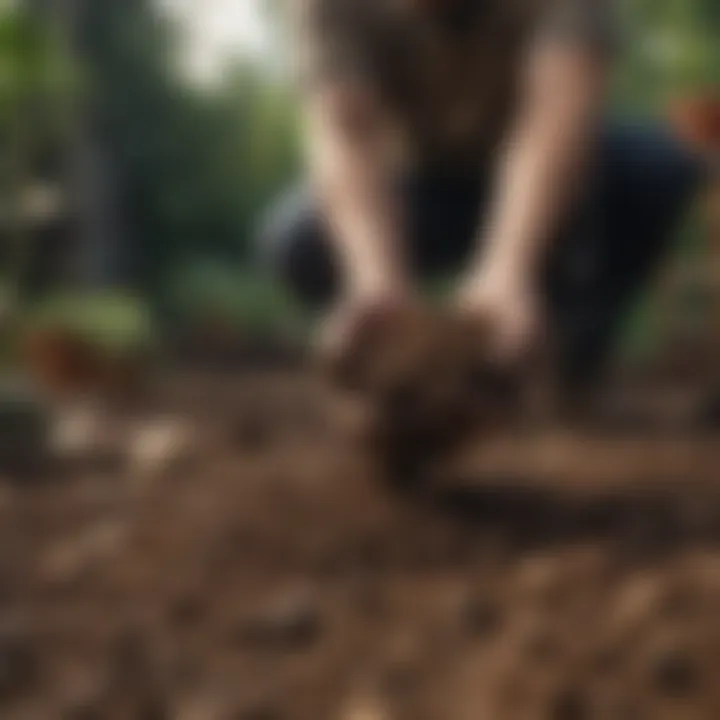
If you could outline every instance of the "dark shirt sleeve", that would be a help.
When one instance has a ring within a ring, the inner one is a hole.
[[[547,11],[541,24],[541,36],[548,39],[581,44],[604,53],[611,53],[619,46],[620,32],[616,0],[550,0]]]

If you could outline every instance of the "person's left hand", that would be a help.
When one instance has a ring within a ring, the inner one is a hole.
[[[458,294],[458,304],[460,309],[473,315],[489,329],[493,344],[493,349],[500,361],[509,364],[522,363],[533,353],[539,340],[542,321],[539,298],[530,282],[505,274],[487,272],[478,276],[472,277],[462,285]]]

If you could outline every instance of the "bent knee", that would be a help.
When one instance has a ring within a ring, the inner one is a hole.
[[[262,267],[301,303],[314,306],[327,304],[335,293],[335,272],[328,242],[310,193],[304,187],[287,193],[273,206],[263,219],[255,239],[255,248]]]
[[[607,131],[604,141],[604,163],[608,181],[633,204],[654,209],[659,214],[673,215],[683,210],[700,189],[705,178],[708,168],[701,158],[674,136],[670,130],[660,125],[625,124],[613,126]]]

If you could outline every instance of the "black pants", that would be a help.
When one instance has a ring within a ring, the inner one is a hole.
[[[606,365],[627,309],[645,285],[665,253],[685,209],[698,188],[703,175],[702,164],[662,129],[633,126],[611,126],[604,130],[597,144],[594,168],[580,200],[569,214],[549,256],[544,286],[548,315],[562,374],[569,382],[592,382]],[[473,247],[488,195],[489,183],[482,173],[472,177],[427,171],[414,174],[402,183],[409,225],[408,249],[417,274],[422,278],[445,274],[461,268]],[[311,193],[301,187],[289,193],[269,215],[259,235],[260,254],[297,298],[308,305],[323,306],[331,302],[339,287],[332,250]]]

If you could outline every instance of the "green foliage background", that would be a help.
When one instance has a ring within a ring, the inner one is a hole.
[[[258,219],[275,195],[297,175],[299,160],[295,106],[290,90],[272,69],[274,63],[235,61],[218,85],[204,88],[189,83],[179,71],[183,37],[151,0],[124,0],[120,2],[76,1],[77,25],[71,41],[53,21],[52,0],[20,0],[13,10],[0,11],[0,159],[12,158],[22,144],[37,151],[49,144],[62,145],[69,107],[90,115],[106,147],[118,183],[126,245],[133,259],[130,286],[166,317],[190,312],[187,308],[224,305],[254,313],[260,312],[248,296],[265,297],[249,263],[251,238]],[[618,71],[615,92],[617,108],[626,113],[662,113],[669,99],[689,90],[720,85],[720,3],[716,0],[626,0],[621,6],[624,26],[623,61]],[[13,182],[3,164],[1,192],[12,197]],[[278,23],[280,3],[267,0],[266,11]],[[23,167],[35,167],[29,158]]]

